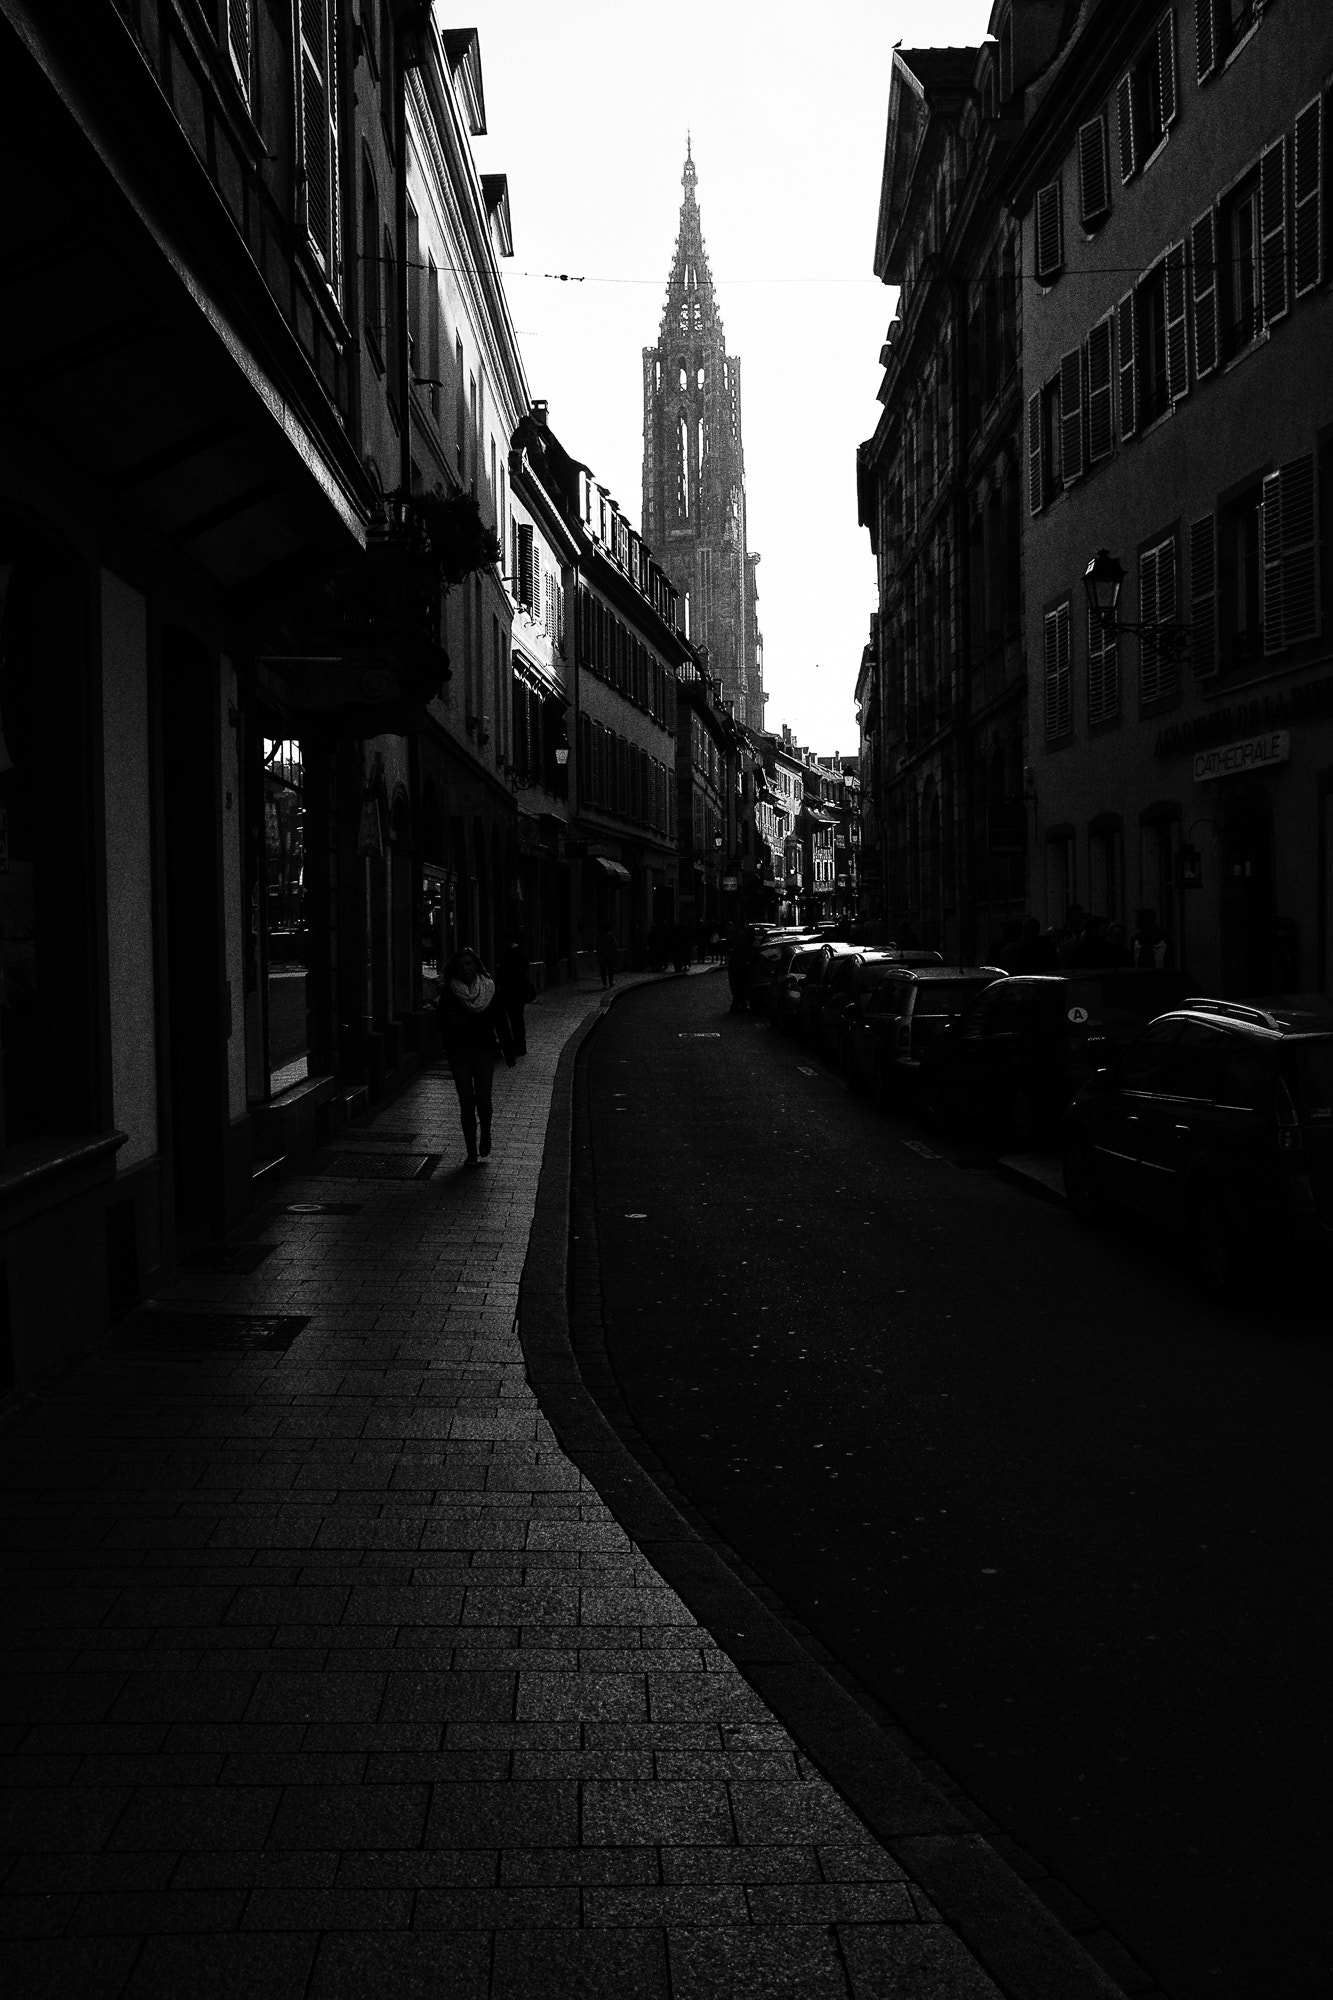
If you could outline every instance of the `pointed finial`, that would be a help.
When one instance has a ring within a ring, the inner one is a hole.
[[[687,156],[682,177],[682,184],[688,191],[693,188],[697,180],[697,173],[692,158],[692,142],[690,133],[687,129]]]

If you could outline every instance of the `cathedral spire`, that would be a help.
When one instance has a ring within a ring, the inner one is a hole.
[[[682,175],[683,194],[675,250],[659,337],[664,339],[672,332],[698,331],[719,323],[696,195],[697,171],[692,155],[692,136],[687,130],[687,152]]]

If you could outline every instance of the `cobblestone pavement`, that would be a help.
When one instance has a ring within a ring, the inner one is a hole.
[[[173,1329],[151,1319],[64,1378],[0,1443],[6,1580],[2,1895],[6,1994],[32,1996],[470,1996],[902,1996],[902,2000],[978,2000],[998,1990],[640,1554],[556,1442],[526,1382],[514,1320],[559,1049],[602,998],[585,985],[551,992],[529,1011],[529,1057],[497,1082],[494,1157],[467,1174],[448,1073],[426,1071],[375,1118],[340,1134],[325,1167],[282,1182],[254,1230],[257,1267],[185,1274],[159,1303],[203,1314],[203,1338],[241,1337],[236,1314],[309,1316],[290,1345],[158,1345]],[[444,1156],[428,1179],[403,1178],[428,1153]],[[340,1203],[354,1212],[292,1213],[298,1204]]]

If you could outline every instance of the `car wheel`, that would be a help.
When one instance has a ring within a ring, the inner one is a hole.
[[[1007,1121],[1007,1132],[1009,1143],[1017,1150],[1026,1150],[1032,1146],[1036,1137],[1036,1117],[1030,1094],[1023,1085],[1016,1085],[1010,1092]]]
[[[1079,1138],[1068,1142],[1063,1157],[1063,1175],[1066,1197],[1070,1208],[1082,1222],[1094,1224],[1102,1219],[1103,1206],[1095,1184],[1091,1149],[1086,1139]]]
[[[1212,1195],[1205,1192],[1196,1197],[1190,1210],[1190,1242],[1195,1273],[1203,1289],[1214,1302],[1225,1305],[1234,1301],[1240,1288],[1241,1269],[1236,1247],[1235,1233],[1220,1202]]]

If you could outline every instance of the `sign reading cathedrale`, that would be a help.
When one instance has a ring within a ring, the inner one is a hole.
[[[1203,783],[1283,763],[1290,759],[1290,731],[1274,730],[1195,753],[1193,761],[1193,776],[1196,783]]]

